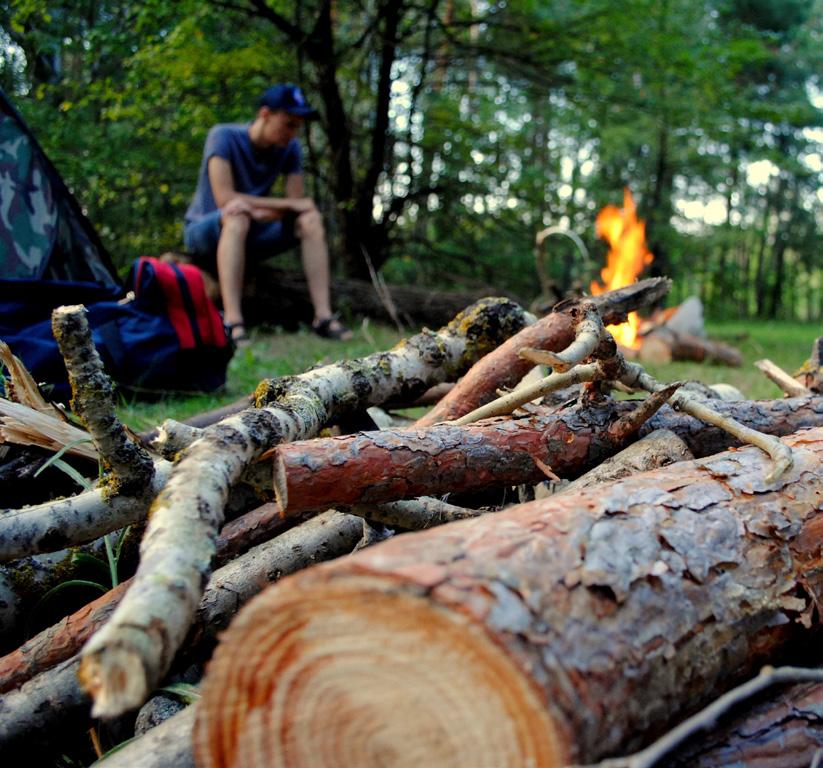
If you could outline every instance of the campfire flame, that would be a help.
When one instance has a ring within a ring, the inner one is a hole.
[[[596,220],[596,232],[608,242],[610,248],[607,257],[607,264],[601,271],[602,285],[596,281],[591,282],[590,293],[595,296],[611,290],[632,284],[645,267],[653,262],[653,254],[648,251],[645,241],[645,222],[636,217],[636,206],[628,187],[624,191],[624,200],[622,209],[612,205],[605,206],[599,213]],[[631,312],[626,323],[607,327],[619,344],[624,347],[636,349],[640,347],[638,332],[641,321],[637,312]]]

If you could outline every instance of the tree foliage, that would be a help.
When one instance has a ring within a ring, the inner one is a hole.
[[[4,44],[0,49],[0,83],[16,101],[122,266],[139,254],[181,248],[181,218],[193,190],[204,136],[212,123],[250,120],[257,95],[272,81],[300,81],[322,114],[306,137],[310,184],[329,225],[339,269],[356,276],[368,275],[369,263],[392,279],[441,284],[486,284],[531,298],[536,291],[534,236],[546,226],[564,226],[583,237],[590,256],[584,257],[565,240],[548,240],[550,274],[563,289],[596,278],[605,253],[594,232],[595,213],[606,203],[619,203],[624,185],[632,189],[647,224],[655,271],[673,276],[679,295],[698,292],[714,314],[820,319],[823,296],[821,240],[820,46],[823,0],[581,0],[488,2],[479,0],[239,0],[59,1],[12,0],[0,10]]]

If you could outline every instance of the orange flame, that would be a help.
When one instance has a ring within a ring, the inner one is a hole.
[[[636,217],[636,206],[628,187],[624,191],[624,201],[622,210],[613,205],[606,205],[598,215],[596,221],[596,232],[608,242],[610,249],[607,256],[607,264],[601,271],[602,285],[595,281],[591,283],[590,290],[593,296],[604,292],[632,284],[645,267],[652,263],[653,255],[648,251],[645,241],[645,222]],[[637,312],[631,312],[626,323],[607,327],[619,345],[630,348],[639,348],[638,332],[641,320]]]

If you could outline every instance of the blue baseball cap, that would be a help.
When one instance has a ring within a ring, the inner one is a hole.
[[[264,106],[272,110],[280,110],[291,114],[309,119],[318,117],[319,113],[308,104],[301,88],[292,84],[277,84],[269,88],[263,93],[258,102],[258,108]]]

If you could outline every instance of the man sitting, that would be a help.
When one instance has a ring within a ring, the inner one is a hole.
[[[236,343],[247,342],[241,299],[247,258],[262,260],[299,244],[314,314],[312,329],[322,337],[346,340],[353,335],[331,312],[328,251],[322,219],[312,199],[304,196],[301,147],[297,138],[306,120],[317,116],[317,112],[308,105],[300,88],[294,85],[275,85],[265,91],[259,101],[255,119],[249,124],[218,124],[211,129],[206,139],[196,192],[185,216],[184,243],[199,264],[208,270],[217,272],[225,320]],[[285,198],[269,197],[273,183],[279,176],[285,176]]]

